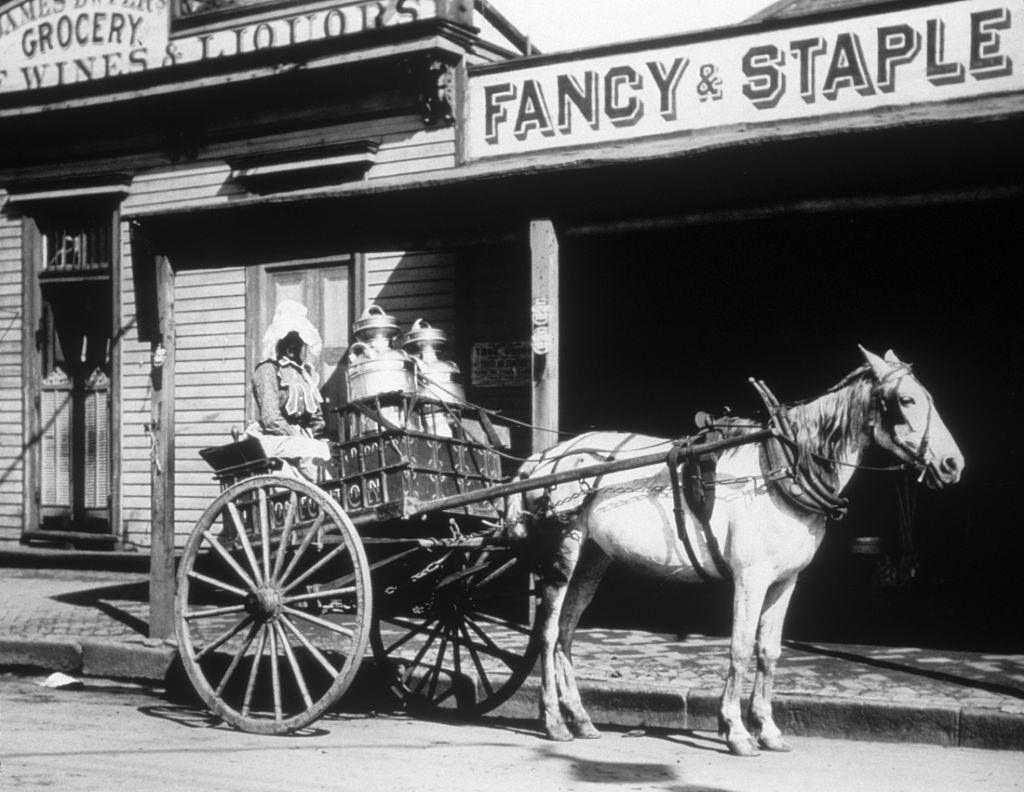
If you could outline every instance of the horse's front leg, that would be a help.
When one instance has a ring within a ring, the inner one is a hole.
[[[761,608],[768,585],[756,579],[750,580],[738,575],[735,580],[732,634],[730,648],[730,661],[719,710],[719,735],[724,736],[731,753],[741,756],[758,756],[757,744],[744,725],[741,714],[741,700],[744,677],[753,651]]]
[[[773,751],[790,751],[791,747],[782,737],[779,729],[773,720],[772,703],[774,677],[777,663],[781,653],[781,641],[783,625],[797,577],[795,575],[788,579],[776,582],[769,588],[761,613],[757,637],[757,667],[750,702],[750,723],[762,748]]]

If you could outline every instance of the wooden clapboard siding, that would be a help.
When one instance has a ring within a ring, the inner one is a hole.
[[[0,216],[0,539],[17,539],[23,527],[23,489],[25,481],[23,447],[23,387],[21,346],[23,329],[22,316],[22,246],[21,221]],[[0,202],[6,198],[0,193]]]
[[[128,224],[122,222],[121,245],[122,270],[120,327],[121,371],[118,379],[121,404],[121,498],[122,536],[129,542],[141,547],[149,547],[151,523],[150,476],[151,442],[144,427],[151,421],[150,358],[150,344],[139,341],[136,326],[136,305]]]
[[[237,268],[183,271],[175,275],[176,357],[175,372],[175,541],[180,547],[204,510],[220,491],[210,469],[199,457],[199,449],[230,442],[232,429],[244,431],[247,375],[245,369],[245,270]]]
[[[247,193],[241,185],[231,179],[228,161],[239,156],[365,140],[372,140],[378,144],[377,160],[366,175],[367,179],[452,168],[455,164],[454,128],[425,129],[419,116],[407,116],[370,120],[213,145],[204,148],[199,161],[169,167],[136,176],[124,205],[124,212],[224,203]]]
[[[449,343],[454,343],[455,321],[455,273],[453,254],[433,252],[408,252],[404,253],[375,253],[366,255],[366,304],[377,304],[388,313],[395,316],[404,332],[416,319],[421,318],[449,334]]]

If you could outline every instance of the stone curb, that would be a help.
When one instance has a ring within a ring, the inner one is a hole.
[[[846,699],[779,693],[773,702],[776,719],[784,733],[795,735],[892,742],[907,742],[989,749],[1024,750],[1024,715],[980,708],[963,708],[949,704],[924,705],[873,699]],[[0,667],[30,667],[100,677],[138,679],[165,683],[177,657],[177,650],[160,641],[145,639],[130,641],[93,638],[73,639],[0,637]],[[682,690],[658,684],[579,679],[580,694],[595,723],[628,729],[643,728],[717,731],[718,693],[698,689]],[[505,703],[489,714],[502,718],[537,721],[540,679],[531,675]]]
[[[951,704],[926,705],[867,699],[850,700],[816,696],[779,693],[774,699],[773,708],[777,723],[785,734],[885,742],[905,742],[989,749],[1024,750],[1024,716],[981,708],[964,708]],[[578,683],[582,699],[596,724],[627,728],[717,731],[717,710],[720,693],[696,689],[682,691],[665,686],[579,679]],[[513,719],[537,719],[540,681],[531,676],[513,696],[492,714]]]
[[[142,641],[136,642],[101,639],[0,638],[0,667],[28,667],[92,676],[146,680],[164,682],[170,668],[177,656],[177,650],[157,642]]]

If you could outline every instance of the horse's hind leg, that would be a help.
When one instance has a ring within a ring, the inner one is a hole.
[[[788,751],[792,748],[782,737],[779,729],[773,719],[772,706],[773,684],[777,661],[781,653],[781,639],[784,620],[795,585],[796,575],[786,580],[778,581],[769,588],[760,617],[757,641],[757,667],[749,708],[751,726],[758,737],[758,742],[763,749],[774,751]]]
[[[561,616],[569,585],[579,559],[582,533],[578,527],[551,524],[548,529],[560,531],[552,556],[543,573],[541,619],[541,684],[540,715],[548,738],[561,741],[571,740],[574,736],[567,726],[562,711],[563,697],[566,697],[567,710],[574,723],[578,714],[571,706],[571,696],[566,696],[567,691],[575,689],[575,683],[568,660],[560,644],[560,630]]]
[[[559,640],[555,650],[555,660],[558,677],[559,695],[562,705],[569,717],[569,727],[578,737],[592,739],[601,736],[583,706],[576,681],[571,652],[573,638],[580,617],[593,598],[599,583],[611,560],[593,541],[586,541],[581,549],[574,573],[571,578],[563,605],[559,625]]]
[[[566,594],[567,584],[564,580],[553,579],[545,579],[541,585],[542,599],[539,617],[542,621],[541,636],[541,670],[540,715],[546,735],[552,740],[565,741],[573,739],[573,735],[569,730],[563,717],[559,701],[560,675],[560,663],[556,657],[561,653],[558,645],[559,617]]]

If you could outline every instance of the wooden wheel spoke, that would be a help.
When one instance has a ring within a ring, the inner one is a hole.
[[[233,570],[249,588],[251,592],[258,588],[252,577],[242,569],[242,568],[215,536],[209,530],[203,531],[203,537],[208,541],[210,545]]]
[[[405,675],[406,679],[410,678],[416,666],[418,666],[434,641],[444,628],[442,624],[438,623],[436,628],[432,630],[430,634],[411,662]]]
[[[261,551],[261,556],[263,568],[263,580],[268,582],[271,578],[270,537],[270,514],[268,506],[267,492],[266,488],[261,487],[258,491],[258,510],[257,514],[260,524],[260,534],[262,546]]]
[[[486,691],[487,696],[494,696],[494,690],[490,683],[489,678],[468,632],[465,621],[459,625],[468,651],[476,669],[478,676]]]
[[[425,620],[418,625],[412,622],[405,621],[399,618],[393,618],[386,620],[398,626],[409,628],[409,631],[401,638],[389,646],[385,648],[385,654],[389,655],[396,649],[400,647],[415,637],[425,632],[430,625],[434,624],[437,620],[433,618]]]
[[[530,635],[532,631],[531,628],[512,621],[478,611],[473,615],[476,619],[482,621],[509,629],[524,635]]]
[[[501,647],[492,639],[471,619],[467,617],[466,622],[481,639],[486,646],[480,647],[489,650],[490,655],[500,660],[508,666],[512,668],[520,658],[515,652]]]
[[[196,661],[201,660],[204,656],[220,647],[248,625],[252,623],[252,617],[248,615],[247,616],[225,631],[195,655]]]
[[[326,513],[321,511],[317,518],[309,528],[284,572],[279,576],[279,584],[283,585],[295,568],[308,548],[319,529],[326,520]]]
[[[251,544],[247,535],[246,526],[237,507],[234,502],[228,501],[226,505],[228,511],[238,528],[237,535],[242,546],[243,552],[250,565],[253,578],[259,584],[263,584],[263,579]]]
[[[312,644],[287,618],[281,616],[280,621],[327,672],[332,678],[338,676],[340,671],[331,664],[319,649]]]
[[[249,675],[243,699],[243,706],[241,712],[244,718],[249,715],[256,681],[266,639],[266,632],[262,629],[264,625],[259,625],[259,632],[253,657]]]
[[[343,543],[337,546],[315,563],[307,569],[299,576],[283,587],[282,592],[286,593],[307,579],[332,560],[342,553],[348,551],[348,547]]]
[[[246,652],[253,642],[259,632],[260,628],[260,624],[253,624],[250,631],[239,650],[235,653],[229,666],[222,677],[215,691],[216,695],[220,696],[234,672],[239,665]]]
[[[273,622],[268,622],[266,627],[269,639],[269,647],[271,671],[271,680],[273,701],[274,717],[276,721],[280,721],[282,717],[281,693],[279,659],[277,648],[277,633]]]
[[[299,689],[306,707],[309,708],[313,706],[313,700],[306,685],[305,680],[284,629],[280,623],[275,622],[274,627],[278,637],[278,642],[282,647],[296,683]]]
[[[345,636],[349,638],[353,638],[353,632],[347,628],[337,624],[303,612],[287,606],[282,606],[282,610],[286,613],[295,617],[317,625],[323,628]]]
[[[282,604],[289,604],[316,599],[328,599],[337,598],[346,595],[356,593],[357,590],[355,586],[351,586],[343,588],[320,590],[304,594],[291,596],[282,598]]]
[[[430,682],[427,694],[428,700],[432,700],[439,680],[444,658],[449,640],[449,631],[447,626],[445,626],[441,637],[441,641],[436,658],[430,670],[419,682],[413,692],[413,695],[418,695],[429,678]]]
[[[237,595],[243,598],[247,596],[248,592],[222,581],[198,572],[193,569],[186,574],[191,579],[203,582],[215,588],[221,589]]]
[[[273,580],[279,581],[283,566],[287,548],[291,537],[291,533],[293,529],[298,508],[298,498],[295,492],[291,491],[289,495],[288,506],[286,514],[277,554],[275,560],[273,572]]]
[[[217,616],[235,613],[240,613],[244,611],[244,605],[238,605],[226,606],[185,613],[182,616],[189,621],[197,619],[209,618]]]

